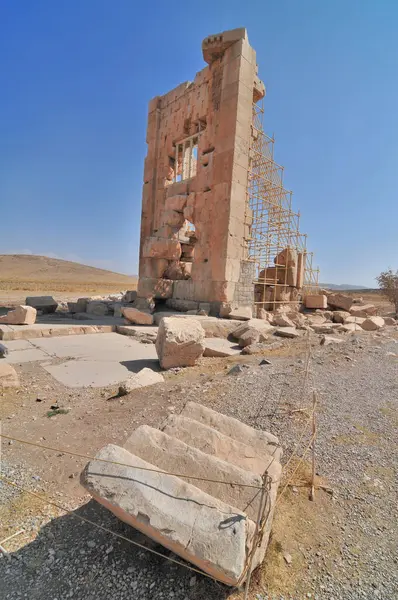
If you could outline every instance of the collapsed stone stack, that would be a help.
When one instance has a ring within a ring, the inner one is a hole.
[[[274,260],[275,266],[265,268],[260,272],[255,287],[255,302],[260,304],[259,306],[266,310],[273,310],[284,303],[291,303],[298,305],[301,295],[304,282],[304,255],[293,248],[287,247],[277,254]]]
[[[256,542],[252,569],[263,561],[270,534],[277,492],[282,470],[280,462],[282,452],[277,438],[270,433],[252,428],[234,419],[192,402],[188,402],[181,414],[169,417],[162,431],[146,426],[138,427],[122,447],[109,445],[101,449],[96,458],[125,464],[125,466],[94,460],[89,463],[82,474],[82,484],[94,498],[121,519],[227,585],[234,586],[245,579],[250,554]],[[267,481],[266,504],[260,538],[253,540],[260,501],[259,489],[263,484],[264,473]],[[167,474],[176,473],[185,477]]]

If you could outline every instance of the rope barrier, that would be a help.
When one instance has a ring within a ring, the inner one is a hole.
[[[134,545],[155,555],[195,572],[212,580],[218,582],[215,578],[205,572],[195,568],[176,559],[169,557],[127,537],[97,523],[78,514],[71,510],[64,507],[56,502],[47,499],[32,491],[27,489],[20,485],[15,483],[0,475],[0,481],[3,481],[8,484],[15,487],[28,494],[38,499],[44,503],[53,506],[78,519],[100,529]]]
[[[193,479],[199,481],[206,481],[212,483],[223,484],[227,485],[244,487],[254,489],[261,490],[262,486],[250,484],[245,484],[237,482],[220,480],[195,476],[191,475],[168,472],[159,469],[136,466],[126,463],[99,458],[62,449],[48,446],[12,437],[4,434],[0,434],[0,438],[39,448],[43,450],[50,450],[58,453],[62,453],[92,461],[96,461],[126,467],[128,467],[144,471],[164,474],[181,478]],[[274,459],[267,465],[267,469],[271,465]]]

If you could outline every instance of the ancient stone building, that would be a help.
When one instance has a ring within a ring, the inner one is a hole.
[[[212,303],[212,309],[216,311],[221,303],[227,302],[252,306],[254,271],[252,261],[248,261],[248,239],[251,222],[247,191],[249,150],[252,127],[252,105],[265,95],[264,85],[257,75],[256,55],[243,28],[225,32],[206,38],[202,44],[203,56],[208,65],[197,74],[193,82],[186,82],[164,95],[153,98],[149,105],[147,136],[148,152],[145,160],[142,211],[138,298],[170,298]]]

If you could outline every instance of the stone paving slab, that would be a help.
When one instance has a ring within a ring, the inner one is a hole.
[[[108,333],[115,330],[115,325],[94,325],[91,321],[88,325],[81,321],[79,325],[76,324],[72,325],[67,323],[46,324],[36,323],[32,325],[22,325],[18,326],[0,325],[0,340],[12,340],[31,339],[41,337],[51,337],[88,334],[101,333]]]

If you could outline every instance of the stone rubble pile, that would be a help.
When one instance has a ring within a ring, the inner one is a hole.
[[[270,433],[252,428],[236,420],[193,402],[188,402],[180,416],[171,415],[161,431],[145,425],[137,428],[122,448],[111,444],[101,449],[95,458],[125,463],[125,466],[94,460],[87,465],[81,476],[81,483],[95,499],[122,520],[225,584],[234,586],[245,579],[249,557],[252,547],[260,499],[258,487],[262,487],[262,476],[266,472],[269,485],[266,500],[266,518],[251,567],[256,568],[264,559],[271,530],[276,497],[282,470],[280,462],[282,452],[277,438]]]

